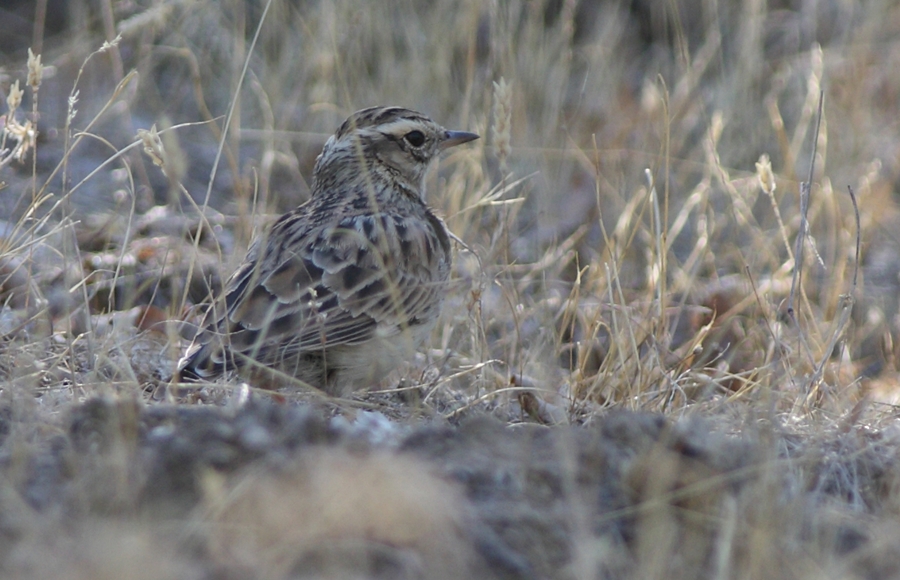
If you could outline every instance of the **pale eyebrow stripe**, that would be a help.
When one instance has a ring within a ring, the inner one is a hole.
[[[389,134],[397,136],[402,135],[414,129],[421,127],[421,123],[415,120],[405,119],[401,119],[380,128],[382,133]]]

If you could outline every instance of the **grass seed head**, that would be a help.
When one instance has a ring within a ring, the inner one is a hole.
[[[41,54],[35,55],[29,47],[28,51],[27,70],[27,84],[33,91],[37,91],[40,86],[43,74],[44,67],[41,62]]]
[[[500,82],[493,82],[494,94],[493,112],[494,120],[493,132],[494,142],[500,163],[501,173],[507,174],[507,159],[510,152],[510,145],[511,107],[512,89],[511,84],[501,77]]]
[[[23,92],[19,86],[19,82],[17,79],[11,86],[7,100],[7,104],[9,109],[8,118],[12,118],[21,103]]]
[[[760,185],[764,192],[771,195],[776,189],[776,184],[774,174],[772,170],[771,162],[768,155],[763,153],[756,164],[757,177]]]
[[[163,144],[155,124],[149,130],[139,129],[137,135],[141,141],[143,146],[143,150],[151,159],[154,165],[160,167],[164,174],[166,165],[165,160],[166,156]]]

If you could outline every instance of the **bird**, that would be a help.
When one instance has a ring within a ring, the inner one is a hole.
[[[429,166],[447,149],[480,138],[476,133],[446,129],[425,115],[399,106],[366,107],[350,115],[326,142],[313,168],[310,200],[282,216],[253,240],[241,265],[226,282],[223,293],[208,308],[197,333],[178,365],[178,377],[184,381],[208,381],[234,374],[280,386],[295,381],[339,397],[375,385],[416,351],[435,325],[447,289],[451,263],[451,236],[443,221],[425,203],[425,179]]]

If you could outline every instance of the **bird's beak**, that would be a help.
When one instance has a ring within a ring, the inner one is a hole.
[[[438,147],[442,150],[458,145],[478,139],[480,136],[474,133],[459,131],[448,131],[445,132],[445,136]]]

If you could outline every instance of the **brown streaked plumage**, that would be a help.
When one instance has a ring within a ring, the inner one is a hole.
[[[287,375],[337,395],[374,384],[411,354],[429,332],[437,318],[446,289],[451,259],[449,237],[443,222],[433,214],[424,202],[424,179],[429,165],[444,149],[479,138],[476,134],[447,130],[421,114],[399,107],[375,107],[353,113],[326,143],[314,169],[311,200],[283,216],[252,243],[245,260],[229,280],[223,297],[208,310],[204,327],[179,363],[180,375],[187,380],[211,379],[234,370],[272,376]]]

